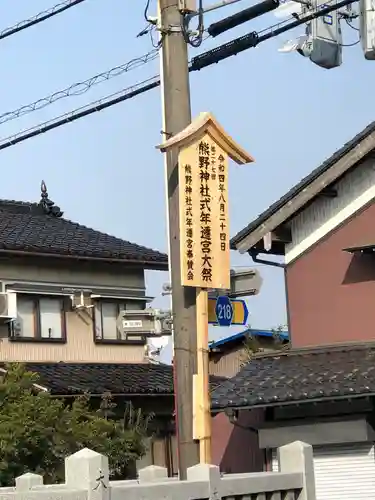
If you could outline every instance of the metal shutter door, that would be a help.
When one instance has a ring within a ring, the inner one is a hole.
[[[366,500],[375,499],[375,460],[374,445],[367,443],[365,444],[358,444],[323,447],[314,447],[314,459],[316,490],[317,500]],[[278,465],[276,451],[273,452],[272,467],[272,471],[278,471]]]

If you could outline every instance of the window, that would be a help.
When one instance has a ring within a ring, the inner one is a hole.
[[[94,338],[96,342],[101,343],[128,344],[141,345],[145,345],[145,337],[141,335],[124,335],[117,327],[117,323],[120,312],[127,309],[144,309],[144,302],[134,302],[125,304],[124,302],[112,300],[102,300],[96,303],[94,310]]]
[[[44,298],[39,300],[40,328],[40,336],[43,338],[63,338],[62,301],[48,298]]]
[[[107,302],[103,301],[103,302],[97,304],[95,308],[95,338],[101,340],[122,340],[121,334],[117,328],[117,320],[120,312],[126,309],[126,305],[122,303],[111,302]]]
[[[21,299],[17,296],[17,309],[18,317],[15,323],[15,332],[16,336],[29,337],[34,337],[36,332],[35,309],[35,304],[33,300],[29,300]]]
[[[56,340],[65,340],[66,336],[65,321],[64,303],[62,298],[49,298],[21,295],[17,295],[17,310],[18,316],[16,321],[11,324],[11,335],[12,339],[27,339],[51,341]]]

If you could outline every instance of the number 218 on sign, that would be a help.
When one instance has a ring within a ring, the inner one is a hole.
[[[219,321],[224,320],[231,321],[232,317],[233,311],[231,304],[227,304],[221,305],[223,304],[218,304],[217,307],[217,317]]]

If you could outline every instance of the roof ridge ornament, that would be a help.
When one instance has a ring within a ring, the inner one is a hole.
[[[61,218],[63,216],[63,212],[60,209],[60,207],[56,206],[54,202],[48,198],[48,193],[46,184],[44,180],[42,180],[41,185],[41,199],[39,203],[43,210],[46,215],[49,215],[57,218]]]

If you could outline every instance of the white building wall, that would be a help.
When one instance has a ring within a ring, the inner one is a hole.
[[[350,172],[341,180],[333,186],[337,191],[337,197],[333,198],[325,197],[320,197],[294,218],[291,222],[292,243],[288,244],[285,251],[285,262],[289,263],[295,259],[342,223],[375,198],[375,159],[370,159]]]

